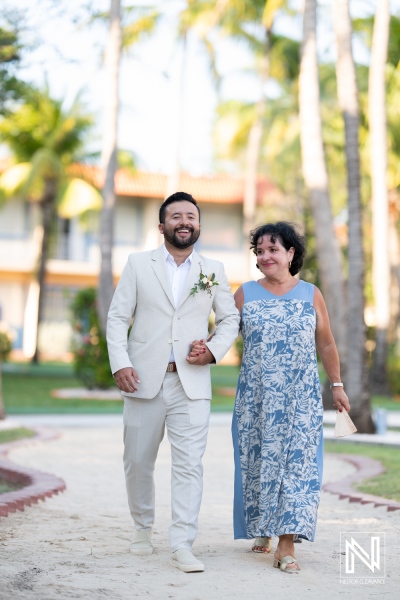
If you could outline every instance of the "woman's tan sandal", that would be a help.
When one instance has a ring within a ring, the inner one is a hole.
[[[256,537],[253,544],[252,549],[253,552],[262,553],[270,553],[272,549],[272,538],[268,537]]]
[[[286,556],[281,559],[279,559],[275,558],[274,560],[273,567],[278,568],[282,571],[292,574],[294,573],[298,573],[300,570],[300,566],[296,559],[295,559],[291,556]],[[288,565],[293,565],[291,564],[297,565],[297,568],[293,567],[288,569]]]

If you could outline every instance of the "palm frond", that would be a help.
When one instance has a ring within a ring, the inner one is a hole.
[[[90,210],[100,210],[102,203],[102,199],[100,193],[92,186],[83,180],[78,178],[74,178],[69,181],[62,191],[58,205],[58,213],[62,218],[69,219],[82,214]]]

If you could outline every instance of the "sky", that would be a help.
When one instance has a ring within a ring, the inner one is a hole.
[[[152,36],[134,47],[122,60],[120,79],[121,104],[119,119],[119,147],[134,152],[139,168],[147,171],[168,173],[173,169],[178,128],[179,89],[182,57],[182,44],[177,41],[176,26],[178,13],[185,5],[184,0],[163,0],[161,4],[165,15]],[[0,0],[0,4],[21,9],[27,28],[26,39],[34,44],[25,57],[21,77],[40,85],[47,81],[53,96],[63,99],[67,106],[79,93],[89,112],[95,115],[96,126],[88,145],[89,150],[100,151],[104,76],[102,57],[108,29],[104,23],[83,25],[85,0]],[[214,169],[212,134],[218,97],[253,101],[259,96],[258,82],[251,73],[252,58],[247,48],[222,40],[218,42],[218,69],[224,75],[219,97],[213,84],[205,54],[198,39],[192,33],[188,38],[185,68],[182,140],[180,158],[182,169],[196,176],[211,173]],[[332,0],[320,0],[320,13],[326,24],[320,34],[320,52],[329,59],[334,43],[330,14]],[[301,21],[281,18],[277,25],[280,32],[301,38]],[[352,0],[351,10],[357,14],[373,11],[376,0]],[[110,0],[95,0],[89,4],[94,10],[107,11]],[[368,56],[363,48],[355,46],[357,60],[368,61]],[[400,0],[392,0],[392,8],[399,8]],[[155,4],[144,0],[135,4]],[[300,0],[294,0],[294,4],[300,5]]]

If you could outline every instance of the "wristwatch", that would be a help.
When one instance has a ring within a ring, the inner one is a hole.
[[[342,387],[343,389],[344,385],[342,382],[335,382],[330,384],[330,389],[334,388],[335,387]]]

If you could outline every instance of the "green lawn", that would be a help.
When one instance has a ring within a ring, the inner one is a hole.
[[[325,441],[324,446],[325,452],[329,452],[339,454],[350,454],[366,456],[380,461],[386,469],[384,473],[377,477],[362,482],[354,487],[362,492],[395,500],[400,502],[400,448],[387,448],[383,446],[379,446],[364,444],[341,443]]]
[[[0,430],[0,444],[11,442],[20,439],[28,437],[32,437],[37,434],[33,431],[22,427],[20,428],[10,429],[4,430]],[[1,478],[0,479],[0,494],[16,491],[17,490],[24,486],[19,484],[15,484]]]
[[[0,430],[0,444],[2,444],[18,440],[24,438],[36,436],[36,432],[26,428],[20,427],[21,428],[8,429]]]
[[[3,394],[7,414],[64,414],[69,413],[82,414],[105,413],[122,413],[123,401],[101,401],[77,399],[70,399],[66,400],[54,398],[50,395],[52,389],[83,387],[82,383],[74,377],[72,365],[51,363],[35,365],[28,364],[6,363],[3,369]],[[222,388],[229,388],[233,390],[236,386],[238,371],[238,367],[222,366],[216,366],[211,368],[214,393],[212,405],[212,411],[231,411],[233,407],[233,396],[226,396],[217,392]]]
[[[372,399],[372,404],[373,408],[384,408],[391,411],[396,411],[400,410],[400,401],[386,396],[374,396]]]
[[[0,478],[0,494],[16,491],[22,487],[24,487],[22,485],[14,484],[7,482],[7,481]]]
[[[44,375],[18,375],[7,373],[3,375],[3,389],[4,401],[7,414],[36,414],[45,413],[52,414],[75,413],[87,414],[94,413],[117,413],[122,412],[122,401],[93,401],[74,399],[63,400],[51,397],[51,389],[82,387],[82,384],[71,375],[67,377]]]
[[[47,363],[36,365],[21,363],[4,363],[3,368],[3,391],[7,414],[27,414],[50,413],[54,414],[73,413],[79,414],[104,413],[122,413],[122,401],[100,401],[76,399],[65,400],[52,398],[50,393],[52,389],[83,387],[81,382],[74,377],[72,365],[60,363]],[[238,367],[230,366],[214,366],[211,368],[213,391],[212,410],[229,412],[233,410],[234,396],[239,371]],[[375,397],[373,401],[373,407],[379,407],[391,410],[400,410],[400,402],[392,400],[386,397]]]

